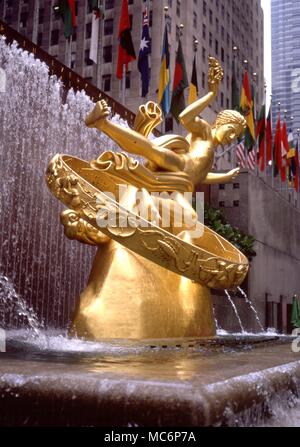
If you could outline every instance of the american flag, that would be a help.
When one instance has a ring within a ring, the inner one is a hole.
[[[245,148],[244,141],[242,141],[237,145],[236,150],[236,156],[237,162],[241,168],[247,168],[250,170],[254,170],[257,162],[257,150],[255,146],[251,151],[247,152]]]

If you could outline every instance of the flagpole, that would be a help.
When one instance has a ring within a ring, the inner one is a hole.
[[[258,156],[258,151],[256,135],[257,114],[256,103],[256,98],[257,78],[257,74],[255,71],[252,75],[253,89],[253,99],[252,97],[253,103],[254,125],[255,137],[255,143],[256,155],[255,172],[258,177],[260,177],[260,175],[259,166],[257,162]]]
[[[256,123],[257,114],[256,101],[256,97],[257,79],[257,74],[255,71],[252,75],[253,89],[253,104],[254,120]]]
[[[281,103],[279,100],[277,104],[278,108],[278,113],[280,116],[281,107]],[[278,191],[282,192],[281,191],[281,180],[279,184]],[[280,174],[279,169],[277,166],[278,172],[278,178],[280,177],[281,173]],[[280,136],[281,134],[281,118],[280,120]],[[281,142],[281,136],[280,138],[280,144]],[[276,163],[276,161],[274,158],[274,162]],[[280,147],[280,152],[281,150],[281,145]],[[275,182],[275,177],[274,180]],[[274,155],[276,155],[275,153]]]
[[[289,130],[288,131],[288,132],[291,131],[293,138],[292,142],[292,146],[294,146],[294,140],[295,142],[294,137],[294,116],[291,116],[290,118],[291,122],[291,126]],[[292,178],[292,187],[294,191],[294,182]],[[290,170],[291,169],[288,169],[288,173]]]
[[[102,89],[102,65],[103,46],[103,42],[102,35],[104,19],[102,14],[99,20],[100,20],[98,34],[98,43],[97,64],[97,86]],[[100,13],[103,14],[102,10],[102,0],[98,0],[98,7],[101,8],[101,9]]]
[[[122,92],[122,103],[124,107],[126,103],[126,66],[123,62],[122,71],[123,71],[122,76],[121,84]]]
[[[151,31],[151,35],[150,32],[150,0],[147,0],[147,7],[148,23],[148,28],[150,36],[150,39],[152,39],[152,29]],[[150,90],[152,82],[151,81],[152,76],[150,76],[149,81],[148,87],[149,91],[148,89],[148,95],[147,93],[146,100],[149,96]],[[152,44],[151,45],[152,47]],[[148,57],[149,59],[149,56]]]
[[[236,146],[235,142],[234,144],[230,145],[229,148],[228,148],[224,150],[220,154],[216,154],[215,157],[216,161],[218,161],[220,159],[226,154],[232,151]]]
[[[194,55],[196,59],[198,49],[198,45],[199,43],[198,39],[196,39],[193,41],[194,49]],[[197,63],[197,60],[196,61]]]
[[[122,85],[122,103],[125,107],[126,101],[125,97],[126,91],[126,66],[127,65],[123,64],[123,68]]]
[[[278,112],[280,116],[281,110],[281,102],[278,102]],[[279,171],[278,176],[280,183],[280,188],[279,186],[278,190],[281,191],[281,182],[279,176],[280,178],[281,174]],[[280,120],[280,136],[281,134],[281,118]],[[281,152],[281,148],[280,146],[280,150]]]
[[[168,6],[164,6],[163,11],[164,9],[164,12],[162,22],[162,33],[164,36],[164,30],[166,25],[169,7]],[[163,128],[165,120],[164,119],[161,123],[161,131],[162,135],[164,133],[164,129]]]
[[[288,147],[288,150],[286,156],[286,168],[285,166],[286,172],[286,182],[285,189],[288,194],[289,192],[290,187],[289,182],[289,176],[288,155],[290,147]],[[287,135],[288,138],[289,134],[289,130],[287,124],[287,110],[285,110],[286,125]],[[292,116],[291,118],[291,123],[294,118]],[[288,139],[288,143],[289,143],[289,139]],[[292,128],[292,123],[291,126]]]
[[[284,190],[287,192],[289,191],[288,177],[287,173],[288,175],[288,165],[287,163],[285,168],[286,174],[286,182]],[[288,135],[287,122],[287,116],[288,110],[285,110],[285,118],[287,133]],[[287,156],[288,154],[288,153],[287,151],[286,158],[286,164],[288,160]]]
[[[296,148],[298,157],[294,157],[296,158],[296,162],[298,162],[298,166],[296,166],[296,173],[298,177],[298,178],[297,180],[299,185],[299,141],[300,129],[299,127],[297,130],[297,144]],[[299,200],[300,194],[300,190],[298,186],[298,188],[297,195],[298,193],[297,202],[297,206],[299,202],[298,198]]]
[[[232,91],[231,95],[232,109],[239,109],[238,105],[238,101],[236,97],[240,94],[237,91],[237,85],[236,66],[236,62],[238,50],[238,48],[235,44],[232,49],[233,55],[233,71],[231,83],[231,87]],[[234,152],[234,162],[235,166],[236,166],[238,162],[236,153],[236,149]],[[234,147],[236,148],[239,141],[237,141]]]
[[[183,36],[184,24],[181,23],[179,26],[180,29],[179,38],[180,43],[182,44],[181,41]],[[180,132],[179,128],[180,124],[175,120],[178,131],[179,130]],[[175,59],[175,63],[176,65],[176,61]],[[184,96],[184,91],[183,94]]]
[[[273,127],[274,125],[272,117],[273,101],[273,96],[271,92],[270,97],[270,101],[271,111],[270,115],[271,123],[272,135],[271,154],[272,159],[271,172],[271,185],[274,190],[275,185],[274,184],[274,161],[275,163],[274,154],[274,142],[276,141],[273,141]]]
[[[148,24],[148,28],[150,36],[153,36],[152,35],[152,30],[150,35],[150,0],[147,0],[146,4],[147,6]],[[147,93],[146,99],[148,99],[152,82],[151,81],[151,75],[149,79],[148,90],[148,95]],[[142,29],[143,27],[143,17],[142,19]],[[150,37],[151,40],[152,37]],[[148,58],[149,60],[149,55]]]
[[[265,118],[264,116],[265,121],[264,126],[265,129],[264,134],[264,177],[266,184],[267,182],[267,158],[266,154],[267,148],[266,134],[267,128],[266,124],[267,120],[267,108],[266,104],[267,94],[267,84],[265,81],[264,88],[264,95],[265,113]]]
[[[147,3],[147,8],[148,20],[150,23],[150,0],[147,0],[146,5]],[[150,24],[149,22],[149,26],[150,28]]]
[[[288,191],[288,183],[286,180],[285,185],[281,180],[281,185],[283,196],[285,196]],[[284,119],[285,125],[286,127],[287,118],[287,114],[288,110],[286,108],[284,111]],[[282,146],[281,149],[281,163],[283,162],[282,151]],[[285,177],[286,179],[286,174],[287,170],[286,166],[284,166],[285,170]],[[282,138],[282,132],[281,134],[281,140]],[[283,143],[282,144],[283,146]]]

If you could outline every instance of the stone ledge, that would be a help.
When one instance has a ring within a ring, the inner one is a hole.
[[[101,364],[101,371],[91,364],[84,370],[83,365],[57,363],[31,360],[1,359],[0,372],[0,426],[103,426],[186,427],[224,425],[228,424],[228,415],[236,415],[257,405],[268,402],[273,396],[288,391],[299,396],[300,374],[300,360],[294,361],[298,356],[289,352],[286,344],[274,347],[256,348],[254,351],[229,355],[229,363],[237,355],[235,369],[222,360],[229,354],[212,354],[213,359],[222,371],[213,375],[209,361],[202,360],[204,371],[201,371],[201,359],[196,358],[193,373],[182,378],[172,370],[167,377],[161,364],[157,362],[156,373],[146,374],[146,370],[140,369],[137,364],[129,370],[125,368],[115,372],[105,370],[105,363]],[[178,360],[189,362],[189,354],[185,353]],[[167,370],[170,366],[166,357],[161,358],[161,362],[165,361]],[[186,363],[186,371],[192,368],[193,363]],[[141,357],[142,363],[146,357]],[[264,363],[267,368],[261,368]]]

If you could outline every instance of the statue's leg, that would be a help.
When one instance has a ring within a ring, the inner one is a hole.
[[[100,120],[95,123],[95,127],[100,131],[105,133],[118,144],[121,148],[129,153],[141,156],[152,162],[153,162],[163,169],[174,172],[180,171],[184,169],[185,162],[183,157],[169,149],[157,146],[154,140],[150,140],[139,133],[129,128],[124,127],[106,120]]]

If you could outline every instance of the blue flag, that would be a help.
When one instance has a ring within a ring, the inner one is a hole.
[[[139,54],[138,61],[138,69],[141,73],[142,91],[142,97],[146,97],[149,91],[150,74],[149,71],[149,55],[151,52],[151,41],[149,33],[149,24],[148,11],[146,7],[143,13],[143,24],[142,35]]]

